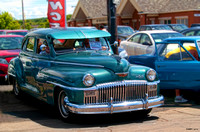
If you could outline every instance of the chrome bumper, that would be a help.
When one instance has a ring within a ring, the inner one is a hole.
[[[128,112],[132,111],[143,110],[152,108],[156,107],[161,106],[164,104],[164,97],[162,96],[158,96],[160,97],[149,99],[150,98],[146,99],[138,100],[120,103],[112,103],[112,100],[110,103],[106,104],[99,104],[79,105],[73,104],[69,102],[67,98],[65,100],[65,108],[69,110],[70,112],[78,114],[108,114],[115,113]]]

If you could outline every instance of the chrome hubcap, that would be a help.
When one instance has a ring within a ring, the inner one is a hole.
[[[66,97],[66,95],[64,91],[62,91],[64,90],[60,91],[58,99],[58,105],[60,113],[63,118],[67,118],[69,114],[69,110],[68,112],[67,108],[65,108],[65,104],[64,100]]]

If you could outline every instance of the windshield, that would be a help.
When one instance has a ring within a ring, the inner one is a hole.
[[[152,26],[152,30],[172,30],[169,26],[165,25],[166,26],[162,25],[164,26]]]
[[[4,37],[0,38],[0,49],[3,50],[19,49],[21,48],[21,44],[23,37]]]
[[[56,54],[62,54],[80,51],[110,51],[110,47],[109,47],[107,39],[103,38],[91,38],[89,39],[66,39],[66,40],[64,39],[60,40],[62,39],[57,40],[59,39],[54,39],[53,41],[54,47],[54,51],[55,49]]]
[[[24,36],[28,33],[26,32],[7,32],[8,35],[20,35]]]
[[[160,42],[165,39],[167,38],[176,37],[182,37],[184,36],[180,33],[155,33],[151,34],[151,35],[155,42]]]
[[[189,28],[185,25],[171,25],[174,30],[179,31]]]
[[[133,34],[134,32],[134,30],[130,27],[117,27],[118,32],[117,30],[118,34]]]

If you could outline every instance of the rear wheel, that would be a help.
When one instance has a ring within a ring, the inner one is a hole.
[[[65,101],[64,101],[67,97],[67,96],[64,90],[59,90],[57,98],[57,106],[59,114],[59,116],[60,116],[62,120],[66,121],[70,116],[71,114],[67,108],[65,106]]]

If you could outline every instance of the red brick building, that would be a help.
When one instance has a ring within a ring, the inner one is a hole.
[[[117,19],[117,24],[120,25],[128,25],[134,28],[135,29],[139,29],[140,25],[151,24],[164,24],[177,23],[184,24],[190,27],[191,24],[196,23],[200,23],[200,0],[118,0],[116,15]],[[68,21],[68,25],[71,26],[95,26],[97,27],[102,24],[105,25],[107,24],[107,0],[79,0],[79,1],[72,16],[70,21]]]

